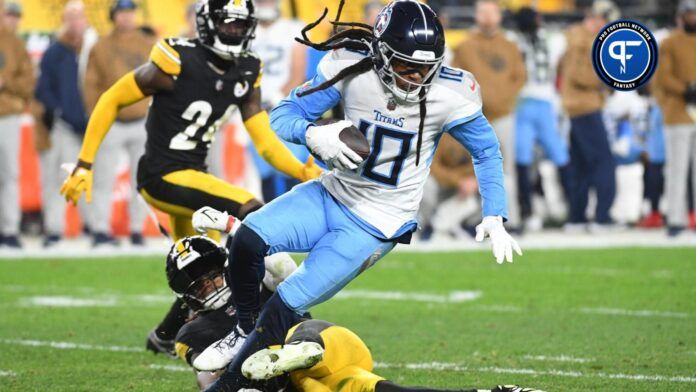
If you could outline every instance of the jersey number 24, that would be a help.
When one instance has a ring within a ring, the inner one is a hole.
[[[192,150],[196,148],[199,142],[208,143],[212,142],[215,133],[223,124],[227,122],[236,108],[236,105],[230,105],[222,116],[207,128],[203,134],[198,136],[199,130],[207,124],[213,111],[212,104],[202,100],[191,103],[183,113],[182,118],[187,121],[191,121],[191,124],[183,131],[174,136],[170,142],[169,148],[173,150]]]

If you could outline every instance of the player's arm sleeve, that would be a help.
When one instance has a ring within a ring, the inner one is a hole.
[[[116,118],[119,110],[124,107],[128,106],[145,98],[145,96],[137,84],[135,78],[134,72],[129,72],[118,81],[101,96],[98,101],[90,118],[84,138],[79,158],[82,162],[93,163],[98,149],[103,140]]]
[[[274,132],[271,126],[269,116],[266,111],[262,111],[253,116],[245,121],[244,124],[248,132],[257,151],[271,166],[287,175],[302,181],[306,180],[304,173],[304,166],[281,141]]]
[[[507,221],[507,212],[506,195],[504,183],[502,156],[498,139],[491,125],[484,115],[480,111],[468,117],[457,120],[445,126],[445,131],[449,133],[470,152],[482,200],[483,216],[501,216]]]
[[[318,86],[335,76],[342,68],[351,65],[349,61],[338,61],[334,58],[338,55],[332,52],[326,55],[317,68],[317,73],[312,80],[294,89],[271,113],[271,125],[278,135],[284,140],[298,144],[306,145],[305,133],[308,127],[325,113],[339,103],[342,97],[341,89],[343,84],[340,82],[333,86],[302,97],[298,96],[298,93]]]

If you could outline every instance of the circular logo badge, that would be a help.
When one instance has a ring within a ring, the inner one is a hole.
[[[658,49],[656,40],[650,31],[640,23],[630,20],[617,20],[605,26],[596,37],[593,45],[592,56],[595,71],[602,81],[613,89],[626,91],[636,89],[647,83],[653,75],[657,67],[658,57]]]

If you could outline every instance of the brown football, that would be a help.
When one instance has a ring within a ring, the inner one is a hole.
[[[351,126],[343,129],[339,134],[339,139],[359,155],[365,160],[370,156],[370,145],[364,134],[358,130],[355,126]],[[319,126],[331,124],[339,121],[333,118],[328,118],[326,119],[321,119],[315,122]]]
[[[364,134],[358,130],[355,126],[351,126],[343,129],[339,134],[339,139],[344,143],[352,150],[358,154],[364,161],[368,158],[370,154],[370,146],[368,141]]]

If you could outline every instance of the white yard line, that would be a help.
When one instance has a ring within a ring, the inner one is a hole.
[[[585,307],[578,310],[583,313],[606,315],[621,316],[644,317],[673,318],[688,318],[690,314],[682,312],[657,311],[653,310],[632,310],[616,308],[593,308]]]
[[[174,294],[164,294],[120,295],[111,294],[109,295],[82,297],[65,295],[51,296],[36,296],[22,297],[17,300],[17,305],[23,307],[49,307],[68,308],[103,307],[148,306],[173,302]],[[440,294],[396,291],[350,290],[344,290],[336,295],[335,299],[355,299],[385,301],[401,301],[422,302],[435,304],[448,303],[460,303],[473,301],[482,297],[482,291],[455,291],[445,294]]]
[[[526,355],[522,357],[524,359],[537,361],[558,362],[584,363],[592,362],[596,359],[588,358],[581,358],[565,355],[552,356],[538,355]]]
[[[0,370],[0,377],[15,377],[17,374],[14,372],[10,370]]]
[[[696,383],[696,377],[688,376],[676,376],[611,373],[586,373],[579,371],[566,371],[552,369],[548,370],[539,370],[523,368],[477,367],[469,367],[455,363],[436,362],[416,363],[407,363],[397,364],[393,363],[375,362],[375,368],[388,368],[418,370],[450,371],[461,372],[478,372],[504,374],[511,374],[544,375],[562,377],[577,377],[630,380],[639,381],[656,381],[667,382]],[[32,340],[10,339],[0,339],[0,343],[36,347],[47,347],[59,349],[74,349],[117,352],[145,352],[141,347],[115,346],[106,346],[76,343]],[[191,371],[185,366],[152,364],[147,367],[152,369],[178,372]]]
[[[544,232],[534,233],[528,233],[519,239],[521,247],[526,250],[541,249],[601,249],[622,248],[626,247],[635,248],[655,247],[659,248],[670,247],[696,247],[696,234],[689,232],[682,236],[675,238],[669,238],[664,230],[651,231],[631,230],[624,232],[604,234],[600,236],[587,233],[573,234],[565,233],[561,230],[549,230]],[[57,249],[53,249],[49,252],[42,248],[40,238],[32,237],[22,238],[26,248],[20,251],[11,251],[0,247],[0,261],[16,261],[26,258],[79,260],[86,258],[93,258],[158,256],[164,255],[169,247],[162,238],[147,239],[146,247],[132,247],[125,245],[112,249],[95,250],[91,248],[89,239],[85,237],[68,240]],[[415,252],[490,251],[489,243],[479,244],[471,240],[416,242],[409,246],[397,246],[394,252]]]
[[[435,303],[456,303],[473,301],[482,297],[482,292],[478,291],[453,291],[448,294],[439,294],[393,291],[354,290],[345,290],[338,293],[334,298],[337,299],[369,299],[395,301],[409,301]]]
[[[125,352],[144,352],[145,350],[140,347],[114,346],[108,346],[77,343],[68,342],[46,341],[36,340],[14,339],[0,339],[0,343],[4,344],[17,345],[32,347],[47,347],[57,349],[74,349],[94,351]]]
[[[576,378],[581,377],[586,378],[619,379],[637,381],[658,381],[665,382],[696,383],[696,377],[688,376],[642,375],[644,374],[628,374],[620,373],[616,374],[606,373],[586,373],[579,371],[569,371],[552,369],[548,370],[540,370],[521,368],[479,367],[469,367],[453,363],[430,362],[432,363],[388,364],[390,363],[375,363],[375,368],[397,368],[415,370],[451,371],[460,372],[475,372],[505,374],[521,374],[537,376],[551,376]]]
[[[161,370],[175,372],[192,372],[192,368],[187,367],[183,366],[173,365],[165,365],[151,364],[147,367],[150,369],[157,370]]]

